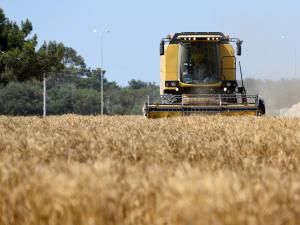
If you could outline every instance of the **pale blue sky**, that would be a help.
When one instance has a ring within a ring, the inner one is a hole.
[[[87,65],[93,68],[100,66],[100,38],[93,32],[94,28],[101,32],[108,29],[112,32],[105,37],[104,46],[104,66],[107,70],[108,79],[116,81],[122,85],[126,85],[128,80],[133,78],[142,80],[159,82],[159,39],[170,33],[188,31],[220,31],[233,37],[239,37],[244,40],[243,55],[240,59],[242,63],[245,77],[251,77],[272,79],[289,78],[294,78],[294,54],[296,40],[300,35],[300,3],[296,0],[277,1],[273,0],[254,0],[250,1],[232,0],[222,1],[216,0],[212,1],[192,0],[188,1],[170,0],[159,1],[155,0],[150,1],[134,0],[111,0],[107,1],[99,0],[0,0],[0,6],[4,9],[7,16],[13,20],[19,22],[28,18],[32,21],[34,28],[34,33],[38,34],[40,44],[45,40],[55,40],[75,49],[86,59]],[[300,78],[300,44],[298,44],[297,68],[297,77]],[[284,35],[284,40],[280,37]]]

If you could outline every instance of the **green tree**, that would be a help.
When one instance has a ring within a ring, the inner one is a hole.
[[[5,83],[12,81],[22,81],[27,80],[32,77],[38,77],[39,75],[38,70],[37,72],[38,67],[37,58],[35,53],[35,49],[37,44],[37,36],[35,35],[29,37],[32,31],[32,23],[28,20],[22,22],[20,27],[14,22],[9,20],[5,15],[2,9],[0,9],[0,24],[1,22],[0,31],[1,48],[0,61],[0,82]]]
[[[140,80],[138,80],[133,79],[129,81],[128,84],[129,88],[136,89],[146,88],[148,85],[148,83]]]
[[[0,57],[0,83],[6,83],[13,81],[24,81],[32,79],[37,79],[41,80],[44,72],[60,72],[74,74],[79,74],[87,71],[84,59],[72,48],[64,46],[62,43],[56,43],[55,41],[45,42],[37,51],[37,35],[31,35],[33,28],[32,23],[27,19],[18,26],[17,23],[10,20],[6,17],[2,9],[0,9],[0,46],[1,50]]]
[[[91,89],[77,89],[75,94],[74,103],[74,113],[79,114],[85,115],[89,115],[93,114],[94,115],[99,113],[101,109],[100,108],[101,105],[100,104],[101,99],[100,98],[100,94],[97,90]]]
[[[9,83],[6,87],[2,87],[0,90],[0,113],[6,115],[42,115],[42,93],[41,91],[42,87],[40,83],[35,81],[35,82],[30,81],[30,82],[17,83],[13,82]]]
[[[56,115],[70,113],[74,113],[74,101],[76,89],[75,85],[71,83],[63,83],[65,84],[58,85],[48,90],[48,113]]]
[[[39,64],[41,71],[46,72],[61,72],[65,73],[76,74],[82,72],[86,67],[84,60],[75,50],[69,47],[65,47],[62,43],[56,43],[55,41],[51,41],[47,43],[45,42],[37,52],[37,56]]]

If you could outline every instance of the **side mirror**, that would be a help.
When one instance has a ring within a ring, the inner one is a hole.
[[[161,56],[164,55],[164,47],[165,43],[163,39],[160,43],[160,54]]]
[[[242,45],[243,41],[239,40],[237,42],[237,55],[240,56],[242,55]]]

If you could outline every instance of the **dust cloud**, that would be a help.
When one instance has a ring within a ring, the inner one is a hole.
[[[300,101],[299,103],[294,105],[282,115],[285,117],[300,117]]]
[[[249,79],[245,79],[244,83],[247,90],[247,94],[258,94],[264,98],[266,104],[267,114],[270,115],[285,115],[288,113],[291,117],[291,113],[295,114],[296,106],[293,107],[293,110],[291,107],[296,104],[298,104],[297,110],[299,111],[297,115],[300,114],[300,79],[293,79],[271,80],[265,80]]]

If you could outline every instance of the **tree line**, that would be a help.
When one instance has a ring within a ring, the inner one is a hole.
[[[54,41],[44,42],[41,47],[37,48],[38,38],[36,34],[32,34],[33,26],[29,20],[22,21],[20,25],[6,17],[3,10],[0,7],[0,114],[11,115],[42,115],[42,96],[43,92],[42,81],[44,74],[47,78],[47,112],[54,115],[67,113],[88,114],[100,114],[101,68],[93,69],[87,67],[84,60],[73,48],[65,46],[63,43],[58,43]],[[113,82],[104,79],[104,113],[112,115],[119,114],[141,114],[143,102],[149,94],[158,94],[158,86],[154,83],[135,80],[131,80],[126,87],[122,87]]]
[[[66,74],[52,74],[47,79],[47,115],[59,115],[68,113],[72,113],[86,115],[95,115],[100,114],[101,101],[100,96],[101,87],[100,72],[98,76],[83,78],[77,76]],[[108,115],[135,115],[142,114],[142,107],[148,95],[158,95],[159,91],[159,87],[154,83],[144,82],[136,80],[131,80],[126,87],[121,87],[114,82],[110,82],[104,79],[104,113]],[[0,87],[0,114],[5,115],[43,115],[43,82],[36,80],[30,80],[22,82],[10,82],[5,86]]]

